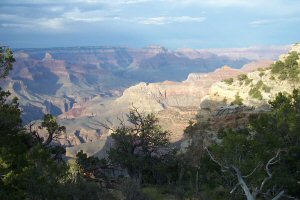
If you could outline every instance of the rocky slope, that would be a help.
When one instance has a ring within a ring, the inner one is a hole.
[[[67,126],[68,132],[73,133],[81,134],[81,130],[88,131],[95,139],[96,129],[98,129],[98,133],[103,134],[103,137],[100,136],[100,143],[104,144],[108,135],[107,130],[100,125],[104,123],[112,127],[119,125],[119,119],[126,119],[125,113],[128,113],[130,107],[134,106],[142,112],[154,112],[158,117],[163,128],[172,132],[170,138],[172,142],[177,142],[183,139],[183,131],[193,117],[197,114],[201,100],[204,96],[208,94],[210,88],[213,83],[237,76],[245,72],[225,66],[210,73],[193,73],[188,76],[187,80],[180,82],[175,82],[167,81],[159,83],[140,83],[125,90],[122,96],[114,100],[108,101],[101,101],[101,99],[95,98],[81,105],[75,105],[73,109],[59,116],[61,122]],[[67,152],[69,156],[74,156],[74,153],[80,149],[92,154],[100,151],[97,141],[93,140],[92,144],[86,143],[68,148]],[[257,65],[256,68],[265,66]]]
[[[264,59],[263,61],[250,63],[244,66],[239,70],[233,69],[227,66],[218,69],[211,73],[193,73],[188,76],[187,80],[180,82],[173,82],[167,81],[160,83],[141,83],[129,88],[125,90],[122,96],[111,102],[111,106],[109,117],[115,109],[115,113],[124,113],[128,112],[128,108],[132,105],[145,112],[154,112],[158,117],[163,128],[171,131],[171,142],[184,141],[183,132],[184,128],[188,125],[189,120],[193,119],[196,114],[204,121],[208,122],[212,128],[207,130],[208,140],[214,139],[218,130],[226,128],[241,129],[248,122],[248,116],[269,110],[267,102],[275,97],[277,93],[283,91],[290,92],[295,88],[299,88],[299,82],[291,82],[291,80],[281,80],[278,75],[271,72],[270,64],[274,63]],[[68,148],[68,155],[73,156],[78,150],[82,149],[88,153],[103,156],[106,149],[112,145],[110,140],[106,140],[109,134],[106,134],[104,138],[100,143],[96,142],[88,143],[74,147]],[[300,45],[294,45],[290,51],[295,51],[300,53]],[[253,89],[258,90],[262,96],[258,96],[250,92]],[[244,105],[235,105],[238,95]],[[116,122],[111,118],[107,118],[107,122],[114,126]],[[282,55],[280,60],[285,61],[288,55]],[[96,107],[91,106],[90,112],[96,110]],[[99,115],[105,115],[105,112],[100,112]]]
[[[211,73],[204,73],[223,65],[228,65],[239,68],[253,60],[257,62],[244,67],[246,71],[267,65],[270,61],[260,61],[256,59],[272,59],[274,55],[286,51],[286,47],[262,49],[228,49],[229,54],[225,54],[226,50],[201,50],[183,49],[172,51],[160,46],[152,46],[141,49],[134,49],[122,47],[85,47],[15,50],[15,56],[17,61],[8,80],[0,83],[2,87],[9,90],[19,98],[23,111],[25,123],[35,119],[40,119],[44,113],[51,113],[59,117],[62,124],[67,126],[67,134],[60,142],[67,146],[79,146],[69,150],[74,152],[82,146],[90,152],[94,153],[99,150],[99,141],[104,141],[100,144],[106,144],[109,133],[100,125],[104,123],[115,127],[119,122],[118,118],[123,118],[132,104],[144,112],[155,112],[159,117],[164,128],[169,129],[173,132],[171,138],[173,142],[182,139],[182,131],[186,126],[188,122],[197,112],[202,97],[208,93],[208,89],[214,82],[234,77],[242,73],[240,70],[233,69],[226,66]],[[125,90],[124,89],[132,85],[136,85]],[[258,55],[263,52],[263,56]],[[187,80],[183,81],[187,76]],[[159,81],[170,80],[163,82]]]
[[[213,84],[209,90],[209,94],[202,98],[200,106],[199,115],[203,123],[209,123],[211,128],[210,133],[211,136],[216,135],[218,130],[226,128],[239,129],[244,127],[248,120],[249,115],[269,111],[270,109],[268,101],[273,100],[279,92],[290,93],[295,89],[300,89],[300,84],[299,80],[300,74],[300,59],[296,60],[295,59],[294,70],[290,71],[292,69],[286,65],[287,59],[294,60],[290,58],[292,54],[300,55],[300,44],[295,44],[290,50],[289,54],[284,54],[280,56],[279,60],[286,64],[280,65],[276,62],[271,67],[264,69],[260,69],[246,74],[240,75],[231,81],[222,81]],[[278,69],[279,72],[275,72],[276,65],[277,66],[283,67]],[[295,72],[296,76],[291,76],[290,72]],[[242,105],[236,105],[238,104],[244,104]]]
[[[0,85],[13,93],[13,95],[18,97],[23,108],[23,118],[25,123],[36,119],[40,119],[44,114],[49,112],[55,115],[61,114],[71,109],[75,103],[81,104],[95,97],[106,99],[120,96],[125,88],[140,82],[155,82],[167,80],[176,81],[183,81],[190,72],[204,72],[211,71],[222,65],[227,64],[239,68],[250,60],[246,58],[234,59],[225,56],[221,56],[211,53],[198,52],[196,57],[190,56],[189,52],[182,54],[176,51],[172,51],[160,46],[152,46],[140,49],[135,49],[123,47],[83,47],[61,48],[35,49],[16,49],[14,54],[17,61],[11,74],[8,80]]]

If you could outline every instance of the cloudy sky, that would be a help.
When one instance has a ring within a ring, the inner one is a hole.
[[[144,47],[150,45],[162,45],[172,49],[187,47],[196,48],[241,47],[261,45],[277,45],[290,44],[300,41],[300,0],[295,0],[0,0],[0,45],[7,45],[15,48],[20,47],[46,47],[69,46],[115,46]]]

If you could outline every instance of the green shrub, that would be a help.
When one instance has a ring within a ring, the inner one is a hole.
[[[248,76],[245,74],[241,74],[236,78],[240,81],[243,81],[248,79]]]
[[[262,67],[258,68],[258,71],[262,72],[266,70],[265,68],[260,68]]]
[[[124,195],[126,200],[144,200],[146,199],[144,194],[142,192],[140,188],[139,184],[138,184],[134,181],[130,180],[126,180],[122,183],[121,188],[121,190],[123,194]]]
[[[249,94],[251,97],[261,100],[262,99],[262,95],[260,91],[260,89],[264,86],[268,87],[262,82],[264,81],[259,80],[261,81],[258,81],[256,85],[250,89]],[[269,89],[267,88],[266,88],[267,90]]]
[[[262,100],[262,95],[260,91],[259,92],[259,88],[255,87],[253,88],[251,88],[249,92],[249,95],[254,98],[261,100]]]
[[[247,79],[245,82],[245,84],[246,86],[250,84],[253,80],[254,79]]]
[[[262,71],[263,72],[260,72],[259,76],[261,77],[265,75],[266,74]]]
[[[231,85],[233,82],[233,78],[229,78],[229,79],[224,80],[225,83],[229,85]]]
[[[263,90],[268,93],[270,92],[272,88],[264,84],[262,87]]]
[[[299,54],[297,52],[293,51],[294,52],[290,52],[285,61],[286,62],[279,61],[275,62],[272,66],[271,73],[275,74],[279,74],[279,79],[282,80],[289,80],[294,82],[299,81],[299,77],[300,71],[298,62],[299,58]]]
[[[262,80],[261,80],[257,82],[256,86],[259,90],[264,84]]]
[[[289,78],[290,80],[296,82],[294,81],[299,81],[299,76],[300,70],[298,66],[293,66],[293,68],[292,66],[288,72],[289,74]]]
[[[235,96],[235,100],[230,104],[237,105],[243,105],[243,100],[240,96],[238,92]]]
[[[284,70],[285,66],[285,65],[282,61],[278,61],[271,65],[272,69],[271,67],[271,73],[276,74],[283,70]]]
[[[297,61],[299,58],[299,56],[297,52],[293,51],[292,53],[291,51],[285,61],[285,65],[287,68],[291,68],[295,66],[298,66],[298,62]]]
[[[282,71],[279,76],[280,81],[281,80],[285,80],[288,79],[288,75],[286,71]]]
[[[146,197],[147,200],[161,200],[165,199],[164,196],[157,188],[153,187],[146,187],[141,190],[142,194]]]

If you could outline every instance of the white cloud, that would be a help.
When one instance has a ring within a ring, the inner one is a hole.
[[[255,27],[258,26],[272,23],[274,20],[262,19],[263,20],[258,20],[252,21],[249,23],[250,25]]]
[[[195,17],[185,16],[181,16],[179,17],[161,17],[143,18],[139,18],[137,19],[138,23],[144,24],[147,25],[161,25],[175,23],[192,22],[202,22],[206,20],[206,18],[204,17]]]
[[[41,19],[37,20],[35,24],[36,24],[44,28],[56,30],[63,30],[64,28],[64,20],[61,18],[51,18],[49,19]]]
[[[3,23],[2,25],[1,23],[1,27],[8,28],[29,28],[32,26],[24,24],[12,23]]]
[[[90,22],[94,22],[101,21],[105,20],[105,18],[101,16],[101,11],[98,10],[94,11],[82,12],[78,9],[77,8],[72,11],[68,12],[67,12],[63,14],[63,18],[74,21]]]
[[[174,4],[181,4],[192,5],[190,4],[196,5],[209,6],[218,7],[237,6],[251,6],[258,5],[256,4],[263,2],[260,0],[181,0],[183,1],[177,0],[163,0],[161,1],[170,2]]]
[[[290,22],[298,22],[300,21],[300,17],[288,17],[286,18],[267,19],[263,19],[251,21],[249,24],[250,25],[253,27],[257,27],[270,24],[275,23],[281,23],[285,22],[283,23]]]

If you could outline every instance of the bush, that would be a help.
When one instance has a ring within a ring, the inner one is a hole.
[[[284,70],[285,66],[283,62],[282,61],[278,61],[271,65],[272,69],[271,67],[271,73],[276,74],[283,70]]]
[[[288,79],[288,75],[286,71],[282,71],[279,76],[280,81],[281,80],[285,80]]]
[[[153,187],[146,187],[142,189],[141,192],[146,198],[148,200],[161,200],[165,199],[163,194],[161,194],[161,193],[157,188]]]
[[[297,61],[299,58],[299,56],[297,52],[293,51],[294,52],[290,52],[287,58],[286,57],[285,64],[286,68],[291,68],[295,66],[298,66],[298,62]]]
[[[262,95],[260,91],[259,92],[259,88],[255,87],[253,88],[251,88],[249,92],[249,95],[254,98],[261,100],[262,100]]]
[[[262,72],[266,70],[266,69],[260,67],[259,69],[258,67],[258,71]]]
[[[279,61],[275,62],[272,66],[271,73],[275,74],[279,74],[279,79],[282,80],[289,80],[294,82],[299,80],[299,76],[300,72],[298,61],[299,57],[299,55],[297,52],[293,51],[294,52],[290,52],[288,56],[285,61],[286,62]]]
[[[272,88],[266,85],[263,85],[262,88],[265,92],[269,93],[270,92]]]
[[[232,103],[232,104],[237,105],[243,105],[243,100],[239,95],[239,94],[238,92],[235,96],[235,99]]]
[[[147,199],[142,193],[139,184],[131,180],[127,180],[123,182],[121,186],[121,190],[126,200],[147,200]]]
[[[264,84],[262,80],[261,79],[260,81],[258,81],[256,86],[259,90]]]
[[[250,89],[249,94],[252,97],[260,100],[262,99],[262,95],[260,91],[260,89],[263,87],[267,87],[264,89],[268,90],[270,88],[266,88],[268,87],[262,82],[264,81],[259,80],[261,81],[258,81],[256,85]]]
[[[254,80],[252,79],[248,79],[245,81],[245,85],[247,86]]]
[[[248,76],[246,74],[243,74],[239,75],[237,79],[240,81],[243,81],[248,79]]]
[[[265,73],[264,72],[260,72],[259,76],[261,77],[265,75]]]
[[[229,85],[231,85],[233,82],[233,78],[229,78],[229,79],[224,80],[225,83]]]

